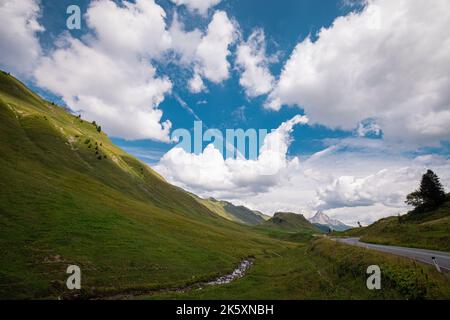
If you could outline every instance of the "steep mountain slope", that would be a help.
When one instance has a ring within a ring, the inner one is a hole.
[[[194,198],[213,212],[226,219],[236,222],[248,225],[253,226],[260,224],[271,218],[265,215],[260,212],[251,210],[243,206],[236,206],[229,202],[225,201],[220,201],[213,198],[203,199],[196,196]]]
[[[270,219],[261,225],[262,227],[266,228],[270,228],[284,231],[293,232],[314,232],[321,233],[322,231],[318,228],[309,222],[303,215],[287,212],[278,212]]]
[[[0,72],[0,298],[31,298],[63,295],[68,293],[65,287],[67,265],[74,264],[80,266],[82,271],[82,293],[89,294],[100,292],[173,286],[211,277],[230,270],[244,257],[261,254],[269,248],[276,245],[277,241],[260,235],[250,228],[229,222],[202,205],[186,192],[165,182],[163,178],[147,166],[115,146],[104,133],[98,132],[97,127],[40,98],[11,76]]]
[[[363,241],[372,243],[412,247],[439,250],[450,252],[450,200],[447,200],[444,204],[437,209],[426,213],[420,214],[410,213],[400,217],[389,217],[380,220],[367,227],[352,229],[342,233],[336,233],[340,236],[358,236]]]
[[[343,231],[353,228],[350,226],[346,225],[340,221],[339,220],[330,218],[329,216],[320,211],[318,211],[314,216],[308,219],[308,220],[322,230],[327,231],[330,229],[333,231]]]

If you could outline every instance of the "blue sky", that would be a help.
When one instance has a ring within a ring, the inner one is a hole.
[[[449,165],[450,137],[450,98],[448,94],[450,58],[442,45],[449,36],[443,31],[449,22],[438,14],[450,8],[448,2],[440,0],[428,5],[419,0],[406,1],[294,0],[256,2],[248,0],[205,0],[202,7],[194,0],[82,1],[25,0],[21,5],[9,0],[0,9],[0,15],[15,28],[0,31],[1,67],[12,72],[46,98],[66,106],[86,118],[100,123],[115,143],[155,168],[171,182],[206,197],[212,195],[270,213],[283,209],[311,215],[318,209],[350,223],[360,220],[368,223],[379,217],[406,211],[403,197],[415,187],[422,172],[429,167],[436,170],[448,187],[450,180]],[[236,128],[277,130],[276,138],[287,151],[262,154],[260,161],[228,162],[217,156],[213,149],[197,154],[177,152],[168,138],[176,128],[192,131],[195,119],[203,121],[204,129],[215,128],[223,131]],[[73,4],[79,5],[83,16],[81,30],[68,30],[66,8]],[[263,157],[279,157],[279,166],[271,167],[275,173],[269,176],[260,173],[268,168]],[[202,85],[200,89],[193,89],[191,82],[196,76]],[[307,116],[310,123],[304,124],[298,116]]]

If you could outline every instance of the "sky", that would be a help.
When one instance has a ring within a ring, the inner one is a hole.
[[[438,174],[446,189],[450,189],[450,39],[450,3],[446,0],[319,0],[267,0],[263,1],[239,0],[79,0],[0,0],[0,68],[12,73],[48,100],[55,101],[87,119],[99,123],[116,144],[147,163],[171,182],[201,196],[222,199],[270,214],[280,211],[301,213],[308,217],[319,210],[348,224],[368,224],[380,218],[406,212],[405,196],[417,188],[422,174],[429,168]],[[217,140],[204,141],[198,150],[182,148],[174,135],[182,129],[194,135],[195,121],[200,121],[203,132],[210,130],[225,133],[227,129],[268,130],[268,135],[258,140],[256,158],[244,152],[241,156],[229,157],[218,147]],[[70,30],[66,23],[69,16],[66,11],[70,5],[80,6],[82,28]]]

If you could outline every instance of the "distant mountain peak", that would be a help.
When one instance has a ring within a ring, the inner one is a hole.
[[[321,211],[317,211],[315,215],[312,217],[308,219],[311,223],[323,226],[326,226],[333,230],[342,231],[346,230],[351,228],[351,227],[347,225],[336,219],[331,218],[327,215]]]

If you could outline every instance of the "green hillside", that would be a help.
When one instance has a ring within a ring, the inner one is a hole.
[[[275,245],[276,241],[260,235],[249,228],[227,221],[196,201],[190,194],[167,183],[150,168],[112,144],[106,135],[98,132],[96,126],[68,113],[64,109],[43,100],[11,76],[1,73],[0,78],[0,298],[38,297],[55,296],[64,292],[67,265],[74,264],[81,266],[85,291],[124,290],[139,287],[149,288],[174,285],[211,277],[231,270],[242,258],[257,255]]]
[[[263,223],[261,227],[268,228],[290,232],[306,232],[304,231],[310,232],[323,233],[320,229],[309,222],[303,215],[299,214],[292,213],[286,212],[278,212],[270,219]]]
[[[393,245],[446,251],[450,251],[450,200],[447,200],[444,204],[437,209],[426,213],[419,213],[412,212],[400,217],[390,217],[382,219],[365,228],[357,228],[341,233],[336,233],[336,235],[343,236],[360,236],[362,241],[379,244]]]
[[[262,212],[254,211],[249,209],[244,206],[236,206],[229,202],[225,201],[220,201],[213,198],[203,199],[194,195],[195,199],[205,206],[213,212],[226,219],[236,222],[248,225],[253,226],[260,224],[269,219],[270,217],[261,213]]]

